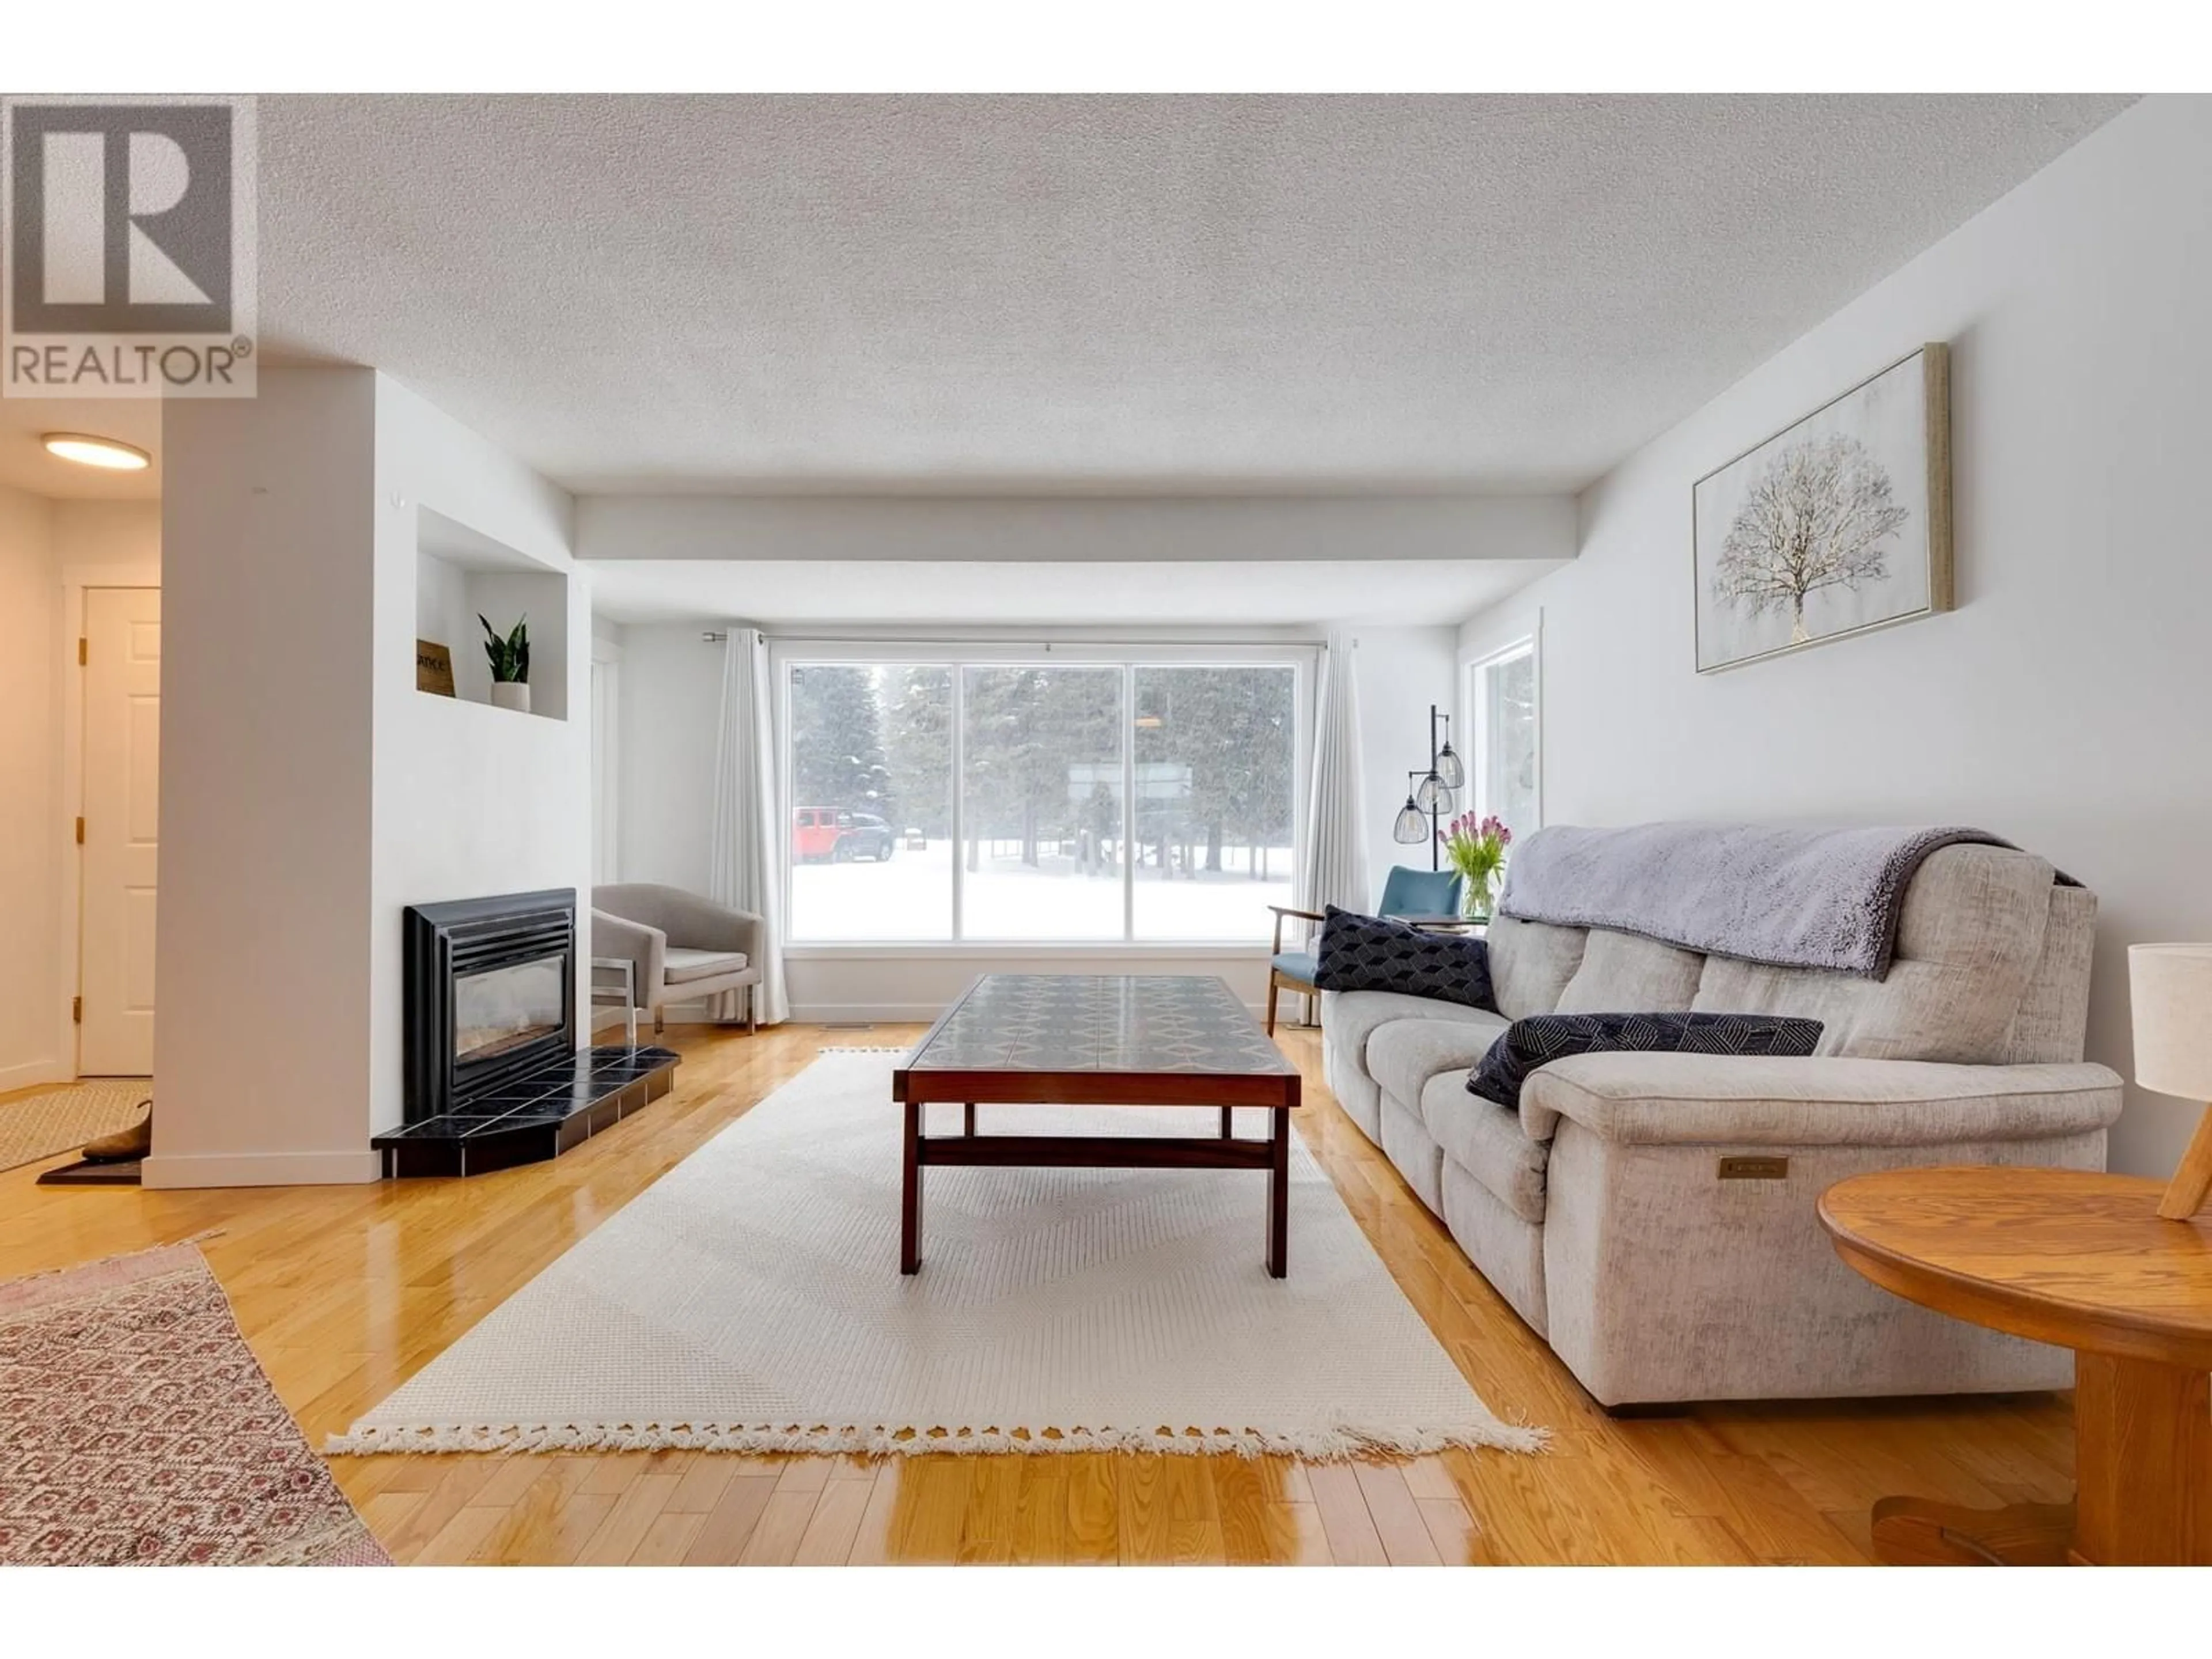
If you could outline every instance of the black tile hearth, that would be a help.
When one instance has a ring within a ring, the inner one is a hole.
[[[457,1103],[453,1109],[373,1138],[388,1177],[476,1175],[552,1158],[670,1091],[679,1056],[666,1048],[611,1046],[589,1048],[556,1058],[520,1075],[505,1078],[488,1093]]]

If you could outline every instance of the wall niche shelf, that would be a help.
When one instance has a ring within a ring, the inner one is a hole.
[[[568,575],[431,508],[417,508],[416,639],[445,646],[452,660],[454,696],[417,688],[420,696],[493,707],[490,673],[480,614],[504,635],[518,619],[527,617],[531,651],[529,681],[532,704],[527,711],[501,710],[527,718],[568,720]]]

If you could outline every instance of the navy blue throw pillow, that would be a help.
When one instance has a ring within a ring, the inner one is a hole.
[[[1425,932],[1400,921],[1350,912],[1328,906],[1317,947],[1316,988],[1326,991],[1380,990],[1441,1000],[1497,1012],[1485,940],[1457,934]]]
[[[1820,1020],[1753,1014],[1671,1012],[1542,1015],[1516,1021],[1492,1044],[1467,1079],[1468,1091],[1510,1109],[1517,1108],[1521,1089],[1530,1073],[1552,1060],[1586,1053],[1639,1051],[1802,1057],[1812,1055],[1824,1028]]]

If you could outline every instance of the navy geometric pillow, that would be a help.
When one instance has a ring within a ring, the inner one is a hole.
[[[1632,1014],[1548,1014],[1517,1020],[1495,1041],[1468,1078],[1468,1091],[1510,1109],[1517,1108],[1521,1089],[1531,1072],[1553,1060],[1588,1052],[1642,1051],[1802,1057],[1813,1054],[1824,1027],[1819,1020],[1752,1014],[1672,1012]]]
[[[1457,935],[1425,932],[1399,921],[1350,912],[1329,905],[1317,945],[1316,988],[1329,991],[1376,990],[1399,992],[1497,1012],[1485,941]]]

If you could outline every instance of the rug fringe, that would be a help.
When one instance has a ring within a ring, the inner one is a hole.
[[[364,1425],[325,1440],[325,1455],[684,1449],[734,1453],[886,1455],[1046,1454],[1121,1451],[1183,1455],[1289,1455],[1306,1462],[1333,1462],[1378,1455],[1413,1456],[1459,1448],[1487,1447],[1522,1453],[1545,1450],[1552,1437],[1545,1429],[1501,1424],[1389,1429],[1346,1427],[1308,1431],[1046,1428],[929,1430],[786,1425],[616,1424],[509,1425]]]

